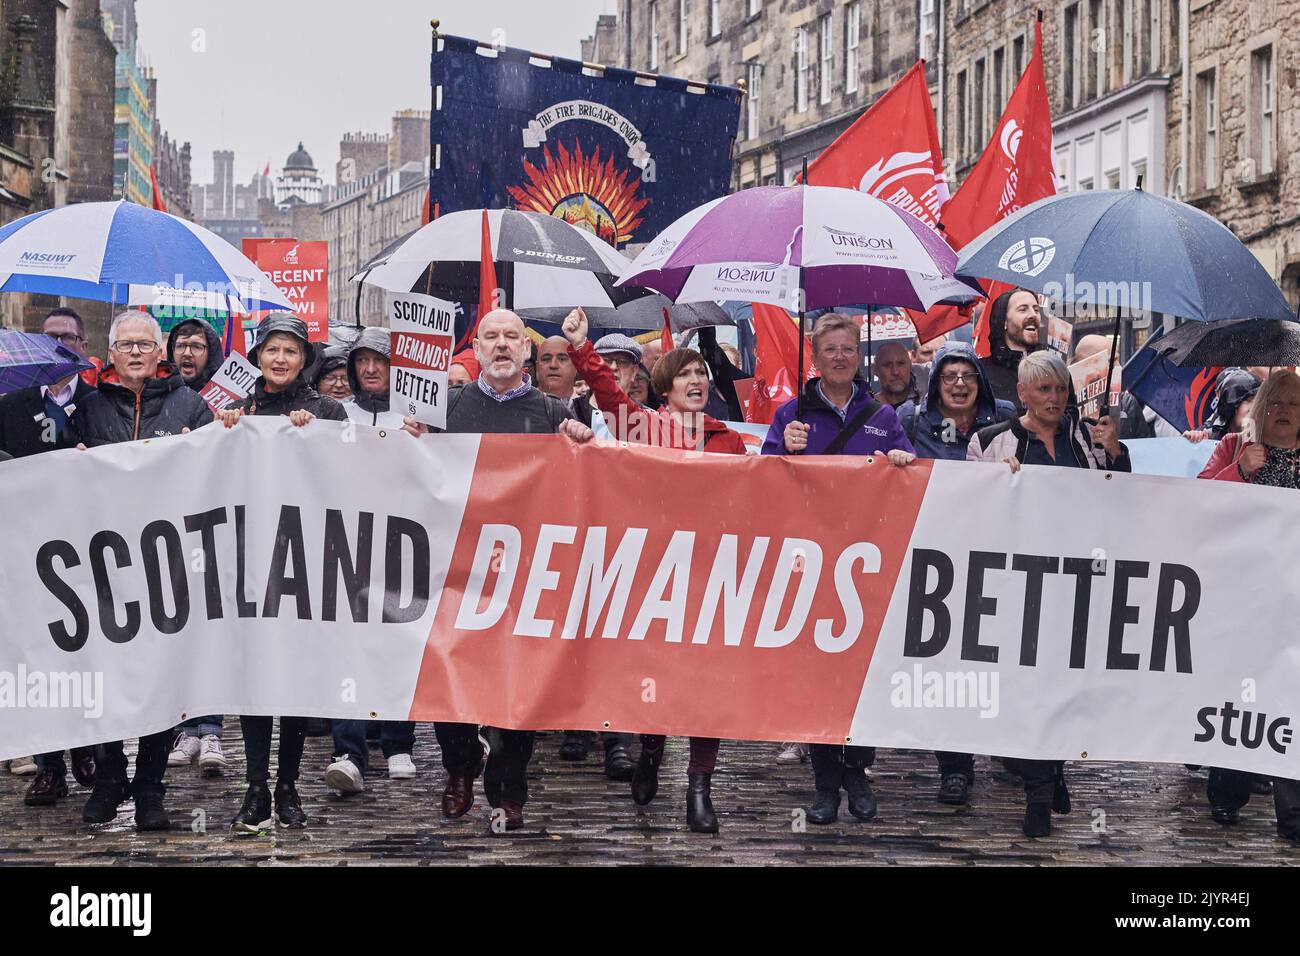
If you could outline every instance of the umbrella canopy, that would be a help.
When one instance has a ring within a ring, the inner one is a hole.
[[[617,329],[650,330],[663,327],[667,309],[671,332],[681,333],[706,326],[735,325],[734,318],[717,302],[674,303],[664,295],[654,294],[641,297],[616,308],[583,308],[593,329]],[[519,313],[525,320],[561,323],[570,310],[563,308],[519,309]]]
[[[1152,344],[1156,352],[1181,367],[1231,366],[1292,366],[1300,364],[1300,323],[1293,321],[1234,319],[1221,321],[1185,323]]]
[[[240,313],[262,310],[293,310],[291,303],[266,274],[224,240],[200,226],[174,216],[125,201],[67,205],[26,216],[0,228],[0,291],[39,293],[133,305],[215,309]]]
[[[487,211],[493,261],[498,263],[497,276],[513,309],[570,309],[575,306],[612,308],[645,293],[614,291],[613,282],[625,272],[628,260],[601,239],[558,218],[546,214],[499,209]],[[465,210],[441,216],[420,229],[388,255],[374,262],[352,279],[396,292],[422,292],[457,301],[477,301],[482,240],[481,229],[483,210]]]
[[[0,329],[0,394],[6,394],[19,389],[53,384],[69,376],[94,367],[90,363],[51,336],[4,329]]]
[[[1136,190],[1094,190],[1047,197],[1025,207],[979,235],[960,251],[957,274],[1020,285],[1065,302],[1116,306],[1132,311],[1155,312],[1203,321],[1236,318],[1289,320],[1293,314],[1281,291],[1256,257],[1220,222],[1189,205]]]
[[[952,279],[957,256],[937,231],[895,205],[850,188],[802,186],[754,188],[713,200],[679,218],[647,245],[618,284],[646,286],[679,302],[735,300],[765,302],[794,312],[864,302],[925,310],[940,302],[964,303],[982,295],[973,284]]]

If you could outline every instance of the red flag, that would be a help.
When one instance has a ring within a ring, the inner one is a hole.
[[[271,170],[269,160],[265,166],[262,176],[265,178],[269,178]]]
[[[155,169],[151,166],[150,171],[152,190],[152,208],[156,210],[166,212],[166,206],[162,196],[160,190],[156,175]]]
[[[224,342],[224,351],[228,357],[233,351],[247,357],[247,346],[242,317],[234,314],[227,315]]]
[[[811,184],[854,188],[902,207],[931,226],[937,225],[941,208],[949,198],[935,116],[925,76],[925,62],[920,60],[808,166],[808,179]]]
[[[663,354],[666,354],[675,348],[671,327],[669,310],[666,306],[663,310],[664,325],[661,334],[661,346]]]
[[[796,396],[796,386],[798,359],[798,326],[786,311],[778,307],[762,303],[752,305],[756,356],[752,395],[747,412],[747,420],[754,423],[770,423],[779,407]],[[805,353],[806,363],[804,382],[816,374],[808,358],[812,350],[809,345]]]
[[[483,316],[497,307],[496,294],[498,288],[492,249],[488,212],[485,208],[482,212],[478,311],[473,324],[469,329],[465,337],[456,344],[459,349],[471,343],[475,337],[478,323]]]
[[[423,204],[421,225],[427,225],[431,220],[431,197],[430,190],[426,190],[426,196]]]
[[[961,248],[989,227],[1023,207],[1056,193],[1056,175],[1053,160],[1050,109],[1045,82],[1042,49],[1041,15],[1035,27],[1035,44],[1032,56],[992,136],[971,173],[943,210],[941,218],[949,241],[955,248]],[[991,353],[988,338],[988,312],[993,299],[1011,287],[998,283],[988,288],[989,299],[975,330],[976,353],[985,358]]]

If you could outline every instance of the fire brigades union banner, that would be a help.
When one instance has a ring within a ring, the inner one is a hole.
[[[557,435],[428,435],[321,420],[296,429],[284,418],[250,418],[177,436],[80,451],[58,451],[0,464],[12,500],[33,501],[57,482],[92,490],[52,508],[12,508],[0,544],[0,758],[159,732],[199,713],[460,721],[523,729],[566,728],[873,745],[1051,759],[1169,761],[1300,778],[1300,654],[1295,641],[1300,545],[1300,496],[1284,488],[1044,467],[922,460],[898,469],[883,458],[732,456],[644,447],[577,446]]]
[[[614,246],[646,242],[686,211],[728,192],[731,174],[731,153],[739,119],[740,91],[734,87],[694,84],[673,77],[638,77],[635,72],[611,67],[599,72],[571,59],[542,58],[523,50],[492,46],[459,37],[439,35],[432,55],[433,110],[431,116],[431,205],[439,214],[473,208],[514,208],[551,214],[595,233]]]

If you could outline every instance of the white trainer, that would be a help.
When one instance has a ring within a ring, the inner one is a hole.
[[[219,738],[215,735],[206,735],[201,739],[198,763],[201,772],[206,776],[219,776],[228,768],[228,760],[222,751]]]
[[[388,758],[387,763],[388,775],[390,779],[401,780],[415,779],[416,775],[416,767],[410,754],[398,753]]]
[[[167,763],[169,767],[187,766],[194,762],[199,756],[201,748],[201,743],[198,737],[188,734],[182,734],[177,740],[168,757]]]
[[[364,781],[360,770],[355,763],[346,757],[341,757],[328,766],[325,776],[325,781],[328,786],[342,794],[353,794],[362,792],[364,788]]]
[[[25,776],[36,775],[38,768],[33,756],[27,756],[25,757],[11,759],[9,768],[12,775]]]
[[[787,743],[782,745],[782,748],[777,755],[776,759],[780,762],[795,762],[804,763],[808,758],[808,745],[800,743]]]

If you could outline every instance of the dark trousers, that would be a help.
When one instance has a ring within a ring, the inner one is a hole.
[[[705,738],[691,736],[689,740],[689,758],[687,774],[703,773],[710,774],[714,772],[721,741],[716,738]],[[666,736],[642,734],[640,738],[642,749],[648,753],[662,755],[666,745]]]
[[[527,767],[533,751],[535,732],[484,727],[492,745],[484,773],[484,790],[490,806],[497,807],[506,802],[525,804],[527,799]],[[483,749],[478,737],[479,726],[472,724],[435,722],[435,733],[441,749],[444,768],[450,775],[476,775],[483,756]]]
[[[271,744],[274,718],[269,716],[241,716],[240,721],[244,744],[247,767],[246,778],[249,783],[267,783],[270,778],[269,769]],[[277,772],[277,782],[295,783],[298,779],[303,751],[307,718],[281,716],[280,721],[280,733]]]
[[[34,759],[40,772],[52,771],[61,778],[67,776],[67,767],[63,750],[49,753],[36,755]],[[92,747],[72,748],[71,752],[74,760],[83,751],[89,751],[93,752],[96,748]]]
[[[161,795],[165,790],[164,779],[173,733],[170,728],[161,732],[141,737],[136,758],[133,788],[136,792],[155,791]],[[127,772],[128,766],[122,741],[113,741],[98,745],[96,749],[96,782],[112,782],[124,785],[128,782]]]
[[[974,758],[972,754],[936,751],[935,754],[941,776],[959,773],[964,775],[969,782],[973,782],[974,774]]]
[[[1018,758],[1007,758],[1004,762],[1008,770],[1022,777],[1025,790],[1027,803],[1052,803],[1057,781],[1063,774],[1064,761],[1033,760]]]
[[[1222,806],[1239,810],[1247,804],[1251,795],[1251,784],[1256,775],[1243,771],[1215,768],[1210,768],[1207,795],[1212,806]],[[1289,837],[1300,837],[1300,780],[1273,777],[1273,797],[1279,834]]]
[[[397,754],[412,754],[415,741],[415,723],[406,721],[386,721],[332,720],[332,732],[335,757],[348,757],[364,774],[368,769],[368,732],[374,724],[378,724],[379,738],[385,759]]]
[[[810,757],[813,769],[816,789],[838,793],[842,786],[846,772],[860,772],[873,765],[875,757],[875,747],[847,746],[831,744],[810,744]]]

